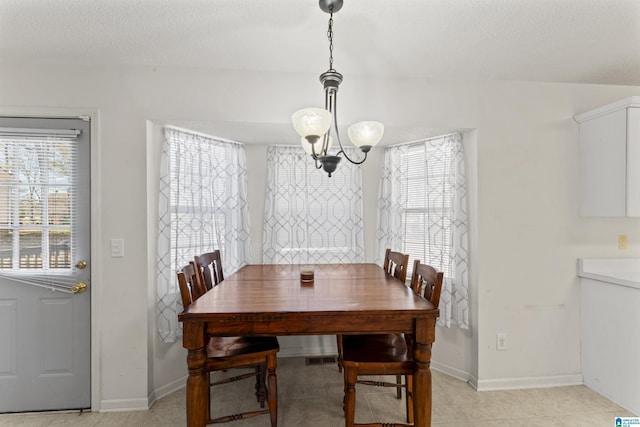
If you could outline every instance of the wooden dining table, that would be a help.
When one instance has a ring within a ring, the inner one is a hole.
[[[179,314],[179,319],[183,324],[183,345],[188,351],[187,359],[188,373],[186,396],[187,427],[205,427],[207,419],[208,376],[205,371],[206,345],[210,336],[260,336],[405,333],[415,335],[414,348],[414,419],[416,427],[431,426],[432,382],[430,367],[431,347],[435,337],[435,328],[438,311],[430,302],[416,295],[403,283],[385,273],[377,264],[323,264],[314,266],[314,281],[306,284],[300,280],[301,265],[246,265],[192,303],[186,310]]]

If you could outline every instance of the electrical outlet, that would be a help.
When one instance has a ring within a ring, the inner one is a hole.
[[[496,350],[501,351],[503,351],[507,350],[507,335],[503,333],[500,333],[496,334]]]
[[[618,246],[619,250],[627,250],[628,243],[627,236],[628,235],[619,235],[618,238]]]

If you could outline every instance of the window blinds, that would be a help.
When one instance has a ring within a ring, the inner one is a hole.
[[[423,143],[412,147],[404,154],[407,166],[406,181],[401,190],[407,192],[404,198],[407,202],[403,215],[405,232],[404,251],[411,254],[412,258],[439,267],[447,276],[449,272],[449,263],[447,258],[449,251],[451,236],[451,187],[448,180],[451,163],[450,156],[451,150],[441,144],[428,144]]]
[[[69,275],[74,257],[74,226],[76,222],[78,154],[76,137],[80,134],[80,130],[67,130],[0,128],[0,275],[22,283],[69,292],[76,279]]]

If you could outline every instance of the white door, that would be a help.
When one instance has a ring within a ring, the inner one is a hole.
[[[90,313],[90,121],[81,119],[45,119],[0,117],[0,412],[14,412],[89,408],[91,400]]]

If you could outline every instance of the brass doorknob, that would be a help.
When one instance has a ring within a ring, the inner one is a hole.
[[[87,290],[88,286],[87,284],[83,282],[79,282],[71,287],[70,289],[73,294],[85,292]]]
[[[75,267],[81,270],[86,268],[87,264],[86,261],[82,260],[79,260],[75,265]]]

